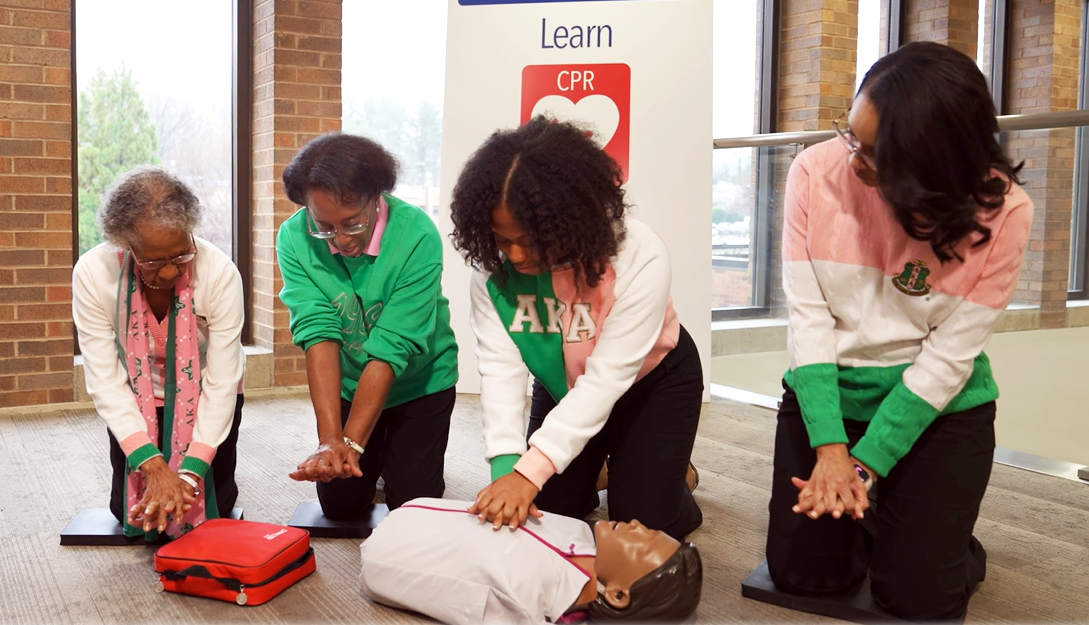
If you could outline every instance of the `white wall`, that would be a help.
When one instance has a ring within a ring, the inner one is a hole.
[[[464,161],[495,129],[516,127],[520,122],[522,68],[530,65],[624,63],[631,68],[630,159],[627,195],[634,216],[653,226],[669,247],[673,268],[673,299],[680,319],[699,347],[707,388],[710,368],[710,298],[711,272],[709,256],[711,186],[712,48],[712,0],[673,0],[579,1],[463,6],[456,0],[450,0],[448,19],[446,85],[444,109],[440,230],[446,235],[453,229],[448,212],[453,187]],[[447,239],[443,288],[451,303],[452,323],[461,347],[459,392],[479,393],[479,379],[469,318],[468,286],[470,271]],[[613,47],[557,48],[551,33],[558,26],[610,25]],[[548,31],[542,36],[542,19]]]

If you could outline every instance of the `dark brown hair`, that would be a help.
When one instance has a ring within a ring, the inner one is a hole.
[[[306,204],[308,194],[314,190],[322,190],[335,196],[344,204],[351,204],[361,199],[374,197],[392,191],[396,183],[399,166],[396,158],[376,142],[364,137],[334,132],[317,137],[308,143],[298,152],[284,171],[282,176],[285,192],[291,201],[300,205]]]
[[[503,202],[532,239],[540,258],[553,265],[571,264],[577,277],[593,288],[604,273],[609,259],[616,255],[625,235],[623,220],[626,209],[620,168],[614,160],[597,146],[584,130],[570,123],[558,123],[539,115],[516,129],[498,131],[491,135],[466,163],[454,188],[451,207],[454,229],[451,236],[454,246],[471,265],[479,270],[506,275],[502,268],[503,260],[491,229],[492,212]]]
[[[986,244],[992,232],[978,220],[979,213],[993,212],[1004,204],[1004,196],[1023,164],[1014,166],[996,138],[998,127],[995,108],[985,79],[973,59],[949,47],[931,42],[914,42],[878,60],[867,73],[858,91],[871,101],[878,112],[878,134],[875,149],[877,186],[883,198],[890,204],[899,223],[910,237],[929,242],[939,261],[962,260],[954,248],[966,237],[977,234],[976,246]]]

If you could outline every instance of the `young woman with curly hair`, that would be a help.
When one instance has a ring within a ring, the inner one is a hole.
[[[619,167],[579,127],[538,117],[516,129],[495,132],[468,161],[455,187],[452,203],[454,245],[476,270],[471,283],[472,325],[477,336],[484,438],[494,481],[479,493],[471,510],[496,526],[516,526],[541,510],[583,518],[599,505],[595,482],[605,459],[609,457],[609,516],[618,522],[635,519],[680,539],[700,525],[703,517],[685,481],[699,416],[703,385],[698,351],[674,312],[670,295],[671,267],[665,244],[648,226],[628,216]],[[528,373],[536,377],[529,429],[523,415]]]
[[[778,417],[767,549],[769,572],[778,589],[803,596],[842,592],[869,575],[876,604],[902,619],[963,621],[971,591],[985,574],[985,551],[971,535],[992,466],[997,389],[983,348],[1015,291],[1032,220],[1033,204],[1017,183],[1017,170],[996,140],[998,125],[986,81],[972,59],[948,47],[932,43],[912,43],[877,61],[864,78],[845,123],[836,122],[840,137],[808,148],[794,160],[787,178],[783,255],[784,289],[788,305],[790,368]],[[869,508],[869,478],[878,478],[879,508]]]

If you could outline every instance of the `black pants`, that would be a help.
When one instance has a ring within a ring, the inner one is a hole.
[[[600,505],[595,482],[605,459],[609,458],[608,506],[610,519],[620,521],[638,520],[651,529],[659,529],[679,540],[702,524],[702,513],[684,481],[699,421],[703,393],[702,370],[697,349],[689,334],[681,326],[678,344],[657,367],[636,383],[617,401],[602,431],[590,439],[583,450],[564,471],[549,479],[534,501],[541,510],[583,519]],[[556,403],[544,387],[535,379],[527,438],[537,430]]]
[[[228,517],[237,500],[238,492],[235,476],[237,461],[237,443],[244,399],[242,394],[238,393],[232,425],[227,437],[217,450],[204,480],[213,483],[216,502],[220,517]],[[113,434],[108,432],[110,444],[110,457],[113,470],[110,510],[120,523],[124,515],[127,515],[127,507],[123,501],[127,459]],[[162,450],[163,408],[157,410],[159,440],[155,442],[158,448]]]
[[[774,454],[774,472],[766,553],[771,577],[779,589],[792,594],[816,595],[840,592],[861,581],[869,569],[872,595],[879,606],[897,616],[911,620],[963,621],[972,589],[984,578],[986,554],[972,533],[991,471],[995,441],[993,424],[996,410],[994,401],[969,410],[938,417],[885,478],[878,479],[873,491],[879,500],[860,524],[845,514],[839,521],[826,514],[817,520],[792,512],[799,490],[789,481],[793,475],[808,480],[817,458],[810,444],[795,394],[787,389],[779,411]],[[853,445],[864,435],[869,423],[844,419],[849,445]]]
[[[450,420],[456,397],[456,390],[451,388],[385,410],[381,413],[360,460],[361,477],[341,478],[326,482],[317,482],[318,497],[324,516],[334,520],[353,520],[364,514],[373,501],[379,475],[384,479],[385,501],[391,510],[416,497],[442,497],[445,489],[444,476],[444,458],[449,436]],[[341,400],[341,425],[347,422],[352,406],[351,402]]]

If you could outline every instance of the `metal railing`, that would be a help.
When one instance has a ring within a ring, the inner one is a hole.
[[[1075,110],[1077,111],[1054,112],[998,116],[1000,131],[1038,130],[1083,126],[1089,126],[1089,110]],[[718,139],[713,139],[713,148],[718,149],[752,147],[765,147],[791,145],[807,145],[817,143],[836,136],[833,130],[774,133]]]
[[[751,268],[750,281],[752,292],[751,305],[712,308],[712,319],[717,320],[764,315],[769,311],[767,302],[771,237],[767,227],[772,221],[770,213],[775,175],[772,151],[763,148],[757,154],[756,175],[757,183],[753,200],[751,235],[753,239],[752,258],[745,259]],[[1072,215],[1074,235],[1072,239],[1075,257],[1071,264],[1071,296],[1080,299],[1089,298],[1089,255],[1085,222],[1089,222],[1089,207],[1083,206],[1089,196],[1089,132],[1079,132],[1077,141],[1079,145],[1075,166],[1077,177]],[[717,139],[713,141],[713,149],[794,147],[797,151],[806,146],[835,137],[834,130],[816,131],[788,132]],[[1089,126],[1089,109],[1070,111],[998,116],[1000,132],[1028,131],[1078,127],[1084,130]],[[734,268],[742,260],[741,256],[727,256],[712,250],[713,267]]]

